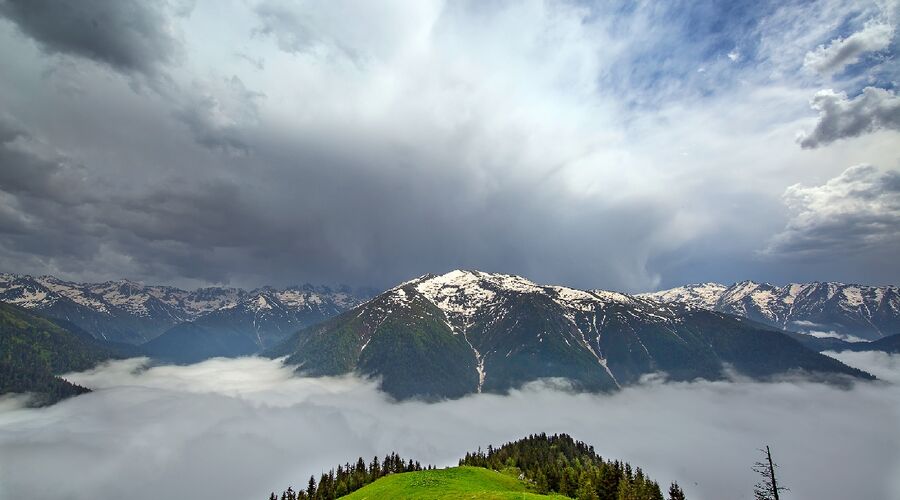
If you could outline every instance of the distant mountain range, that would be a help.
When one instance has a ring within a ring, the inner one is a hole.
[[[249,354],[279,342],[296,330],[323,320],[357,305],[374,295],[373,291],[305,285],[279,289],[268,287],[251,290],[223,287],[210,287],[190,291],[167,286],[150,286],[126,280],[97,283],[78,283],[61,280],[51,276],[37,277],[0,273],[0,301],[17,305],[47,317],[65,320],[98,338],[110,341],[140,344],[153,340],[147,347],[150,354],[179,361],[191,361],[215,355]],[[220,349],[203,349],[211,341],[229,337],[233,339]],[[194,344],[199,350],[185,356],[184,344]]]
[[[869,286],[828,282],[820,282],[779,286],[749,281],[745,281],[728,286],[715,283],[689,285],[662,291],[637,295],[642,298],[657,300],[668,304],[678,303],[741,316],[778,328],[805,333],[812,332],[818,335],[831,335],[873,340],[900,333],[900,286]]]
[[[731,371],[761,379],[796,371],[829,375],[840,374],[865,378],[869,375],[809,349],[770,326],[736,316],[675,301],[667,303],[649,298],[599,290],[578,290],[566,287],[539,285],[518,276],[458,270],[440,276],[425,275],[392,288],[368,302],[317,325],[301,330],[267,354],[274,357],[287,356],[287,363],[295,364],[299,372],[311,375],[334,375],[351,372],[380,378],[384,390],[398,398],[417,397],[431,398],[456,397],[475,392],[503,392],[537,379],[564,378],[580,390],[599,391],[611,390],[637,382],[643,375],[662,371],[672,380],[721,379]]]

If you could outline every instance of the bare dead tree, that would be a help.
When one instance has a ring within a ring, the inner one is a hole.
[[[765,454],[764,459],[755,463],[752,469],[763,477],[761,481],[755,485],[754,491],[756,500],[780,500],[779,491],[789,491],[789,489],[778,484],[776,476],[776,470],[778,466],[773,460],[769,446],[766,446],[765,450],[760,449],[759,451]]]

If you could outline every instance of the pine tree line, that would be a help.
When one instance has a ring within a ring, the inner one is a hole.
[[[281,493],[280,497],[272,492],[268,500],[332,500],[349,494],[371,483],[380,478],[391,474],[427,470],[431,470],[435,467],[430,465],[424,468],[419,461],[405,460],[396,453],[391,453],[381,460],[376,456],[368,463],[360,456],[355,464],[347,463],[321,474],[317,483],[315,476],[310,476],[306,489],[295,490],[291,487]]]
[[[664,500],[658,483],[648,478],[640,468],[621,461],[605,460],[595,452],[593,447],[563,434],[548,436],[542,433],[495,448],[488,446],[486,453],[480,449],[475,453],[469,453],[460,461],[460,465],[483,467],[495,470],[519,469],[521,478],[533,484],[538,493],[556,493],[581,500]],[[684,493],[674,482],[669,490],[671,500],[684,500]]]
[[[513,471],[523,480],[531,484],[537,493],[556,493],[580,500],[665,500],[658,483],[648,478],[640,468],[619,460],[605,460],[595,452],[593,447],[563,434],[549,436],[541,433],[495,448],[489,445],[487,450],[467,453],[458,465],[481,467],[509,473]],[[391,453],[381,460],[377,457],[367,464],[361,456],[355,464],[347,463],[320,475],[318,482],[312,475],[305,489],[294,490],[291,486],[279,495],[272,492],[268,500],[332,500],[349,494],[383,477],[391,474],[423,470],[419,462],[402,458],[396,453]],[[684,492],[676,483],[672,483],[668,491],[668,500],[685,500]],[[435,468],[429,465],[424,470]]]

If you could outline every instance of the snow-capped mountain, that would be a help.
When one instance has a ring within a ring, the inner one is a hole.
[[[239,302],[208,313],[188,323],[180,323],[143,345],[144,353],[157,358],[180,362],[194,362],[218,356],[230,357],[253,354],[282,342],[291,334],[302,328],[323,321],[357,305],[370,296],[343,288],[335,290],[307,285],[280,290],[268,287],[251,291]]]
[[[673,380],[688,380],[698,377],[714,379],[724,377],[727,366],[752,377],[765,377],[792,370],[839,373],[861,376],[865,374],[811,351],[777,331],[750,321],[701,308],[661,302],[614,292],[539,285],[519,276],[458,270],[439,276],[427,275],[408,281],[341,315],[301,331],[268,353],[272,356],[284,356],[302,372],[313,375],[335,375],[352,371],[381,378],[382,388],[396,397],[456,397],[473,392],[502,392],[536,379],[565,378],[584,390],[612,390],[637,381],[643,375],[663,370]]]
[[[745,281],[729,286],[713,283],[690,285],[657,292],[642,294],[637,296],[667,303],[681,303],[741,316],[784,329],[803,332],[820,332],[872,340],[900,333],[900,286],[869,286],[828,282],[821,283],[791,284],[783,286]]]
[[[280,339],[291,331],[331,316],[357,305],[371,296],[370,292],[353,290],[343,287],[336,290],[308,285],[278,289],[268,287],[254,290],[224,287],[210,287],[190,291],[166,286],[149,286],[126,280],[110,281],[102,283],[78,283],[61,280],[51,276],[37,277],[0,273],[0,301],[11,303],[40,313],[45,316],[67,320],[99,338],[108,340],[140,344],[157,337],[181,323],[194,322],[209,327],[229,323],[229,328],[249,330],[260,339],[282,330]],[[269,345],[260,341],[259,346]]]

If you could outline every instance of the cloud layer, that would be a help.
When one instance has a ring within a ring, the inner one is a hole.
[[[844,389],[798,381],[761,384],[746,382],[663,384],[652,381],[611,396],[573,395],[537,383],[507,396],[479,395],[436,404],[388,402],[373,384],[351,378],[315,379],[295,378],[276,361],[253,358],[208,361],[194,366],[142,368],[142,360],[121,361],[67,378],[98,390],[43,410],[15,409],[16,401],[4,400],[0,406],[0,495],[11,497],[86,499],[125,496],[138,500],[146,498],[246,499],[265,498],[269,491],[304,481],[307,476],[360,455],[368,457],[393,450],[440,466],[451,465],[468,450],[521,437],[532,432],[567,432],[596,446],[601,455],[634,461],[660,481],[679,480],[692,499],[751,498],[755,475],[749,470],[761,445],[771,445],[781,466],[782,478],[797,497],[825,500],[851,498],[891,498],[900,493],[900,439],[894,426],[900,414],[900,359],[882,353],[849,353],[839,358],[878,374],[885,382]],[[839,467],[841,475],[821,474]]]
[[[635,291],[696,281],[847,279],[826,259],[811,259],[805,268],[758,252],[791,216],[780,198],[786,186],[837,176],[850,165],[865,163],[896,170],[896,95],[890,89],[893,46],[877,49],[896,18],[882,2],[830,1],[813,4],[773,2],[659,2],[623,6],[550,0],[504,3],[426,1],[378,6],[351,0],[314,4],[273,0],[242,2],[81,2],[76,9],[66,2],[5,0],[0,5],[0,100],[21,136],[2,143],[0,199],[0,269],[82,280],[125,278],[190,286],[220,283],[249,286],[320,282],[386,287],[422,273],[469,267],[522,274],[538,281]],[[900,279],[897,259],[881,258],[878,272],[846,271],[855,282]],[[845,70],[821,77],[803,69],[809,53]],[[797,130],[812,130],[801,149],[795,142]],[[810,116],[811,95],[821,118]]]

